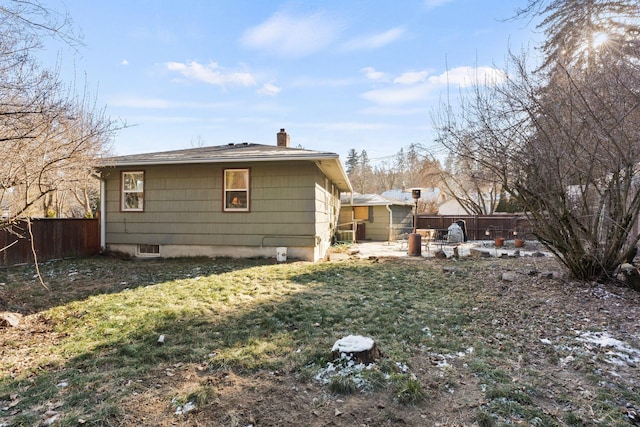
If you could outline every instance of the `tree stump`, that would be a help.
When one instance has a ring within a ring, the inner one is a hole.
[[[343,357],[343,355],[348,355],[351,359],[363,364],[367,365],[374,362],[383,356],[373,339],[357,335],[350,335],[335,342],[332,348],[333,357],[337,359]]]

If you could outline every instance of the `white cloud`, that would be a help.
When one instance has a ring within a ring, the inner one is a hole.
[[[125,65],[123,66],[129,65],[129,61],[125,59],[123,59],[121,63],[121,65]]]
[[[369,80],[382,80],[386,78],[386,73],[378,71],[377,71],[372,67],[366,67],[361,69],[361,70]]]
[[[424,85],[404,86],[400,88],[394,87],[372,90],[364,93],[362,97],[367,100],[379,104],[383,104],[387,105],[392,104],[404,104],[424,100],[429,92],[429,85],[423,84]]]
[[[499,83],[505,79],[505,75],[504,72],[498,69],[490,67],[466,67],[457,67],[447,72],[445,72],[437,76],[432,76],[428,78],[429,83],[436,85],[446,85],[448,84],[463,87],[467,87],[475,84],[486,85],[490,86]]]
[[[454,1],[456,0],[424,0],[424,2],[425,6],[429,9],[435,8]]]
[[[269,96],[274,96],[278,94],[281,90],[281,88],[270,83],[266,83],[256,92],[260,95]]]
[[[426,69],[422,71],[408,72],[404,73],[395,79],[394,79],[393,83],[407,85],[419,83],[425,81],[429,73]]]
[[[346,42],[343,48],[347,50],[374,49],[385,46],[401,38],[405,31],[403,27],[397,27],[381,33],[374,34],[358,37]]]
[[[423,101],[448,85],[456,87],[468,87],[475,84],[484,85],[494,85],[504,80],[505,76],[501,70],[489,67],[458,67],[438,75],[428,77],[411,73],[405,73],[393,81],[402,84],[369,91],[362,94],[363,98],[376,104],[385,105],[399,105]]]
[[[304,15],[295,15],[290,13],[280,12],[273,15],[266,21],[245,31],[241,39],[242,44],[250,48],[261,49],[288,57],[301,57],[320,50],[331,44],[340,31],[341,24],[336,20],[320,12]]]
[[[210,84],[221,86],[235,85],[244,86],[252,86],[256,85],[255,79],[251,73],[245,72],[229,72],[225,73],[217,63],[212,62],[205,66],[195,61],[188,62],[190,63],[169,62],[165,64],[168,70],[176,72],[189,79],[204,82]]]

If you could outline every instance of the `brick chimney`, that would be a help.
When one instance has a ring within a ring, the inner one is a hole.
[[[284,128],[281,128],[279,133],[277,135],[277,146],[282,147],[289,147],[290,143],[290,139]]]

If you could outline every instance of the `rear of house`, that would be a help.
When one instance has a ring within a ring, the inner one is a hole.
[[[290,258],[314,261],[325,258],[335,232],[340,206],[340,192],[351,192],[351,185],[336,154],[289,147],[289,137],[282,129],[278,136],[278,146],[244,143],[110,158],[100,168],[102,183],[102,245],[105,249],[124,252],[137,256],[158,256],[169,257],[188,256],[275,257],[277,248],[285,248]]]

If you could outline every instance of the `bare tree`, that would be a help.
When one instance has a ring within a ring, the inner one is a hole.
[[[604,52],[636,55],[640,46],[639,31],[637,19],[639,11],[638,0],[529,0],[525,7],[516,10],[516,17],[531,17],[542,16],[543,18],[537,27],[545,32],[548,38],[540,45],[545,57],[540,69],[552,72],[558,65],[560,73],[563,67],[585,68],[595,66],[599,61],[597,57]]]
[[[449,155],[444,167],[440,172],[440,184],[447,195],[457,201],[468,215],[491,215],[496,211],[502,188],[502,182],[490,169],[485,167],[482,163],[474,159],[470,152],[463,155]],[[458,147],[467,150],[472,149],[473,145],[462,144]]]
[[[375,193],[381,193],[387,190],[395,188],[402,173],[397,164],[394,164],[388,161],[383,161],[373,167],[373,188]]]
[[[619,57],[605,58],[607,66],[596,67],[587,72],[581,67],[556,67],[552,77],[530,71],[525,58],[512,56],[510,63],[514,68],[505,82],[488,90],[475,90],[474,97],[463,102],[462,113],[454,117],[446,112],[438,118],[441,141],[454,152],[479,163],[499,177],[505,190],[524,208],[532,221],[535,235],[579,279],[592,279],[610,276],[617,266],[634,254],[639,236],[629,236],[630,230],[637,221],[640,208],[640,186],[638,180],[638,167],[640,160],[640,95],[636,92],[640,84],[640,73],[636,61],[626,61]]]
[[[36,2],[22,1],[13,1],[0,8],[0,154],[3,166],[0,171],[0,208],[7,213],[1,221],[0,226],[11,224],[14,220],[32,215],[43,206],[54,209],[54,205],[63,201],[64,193],[73,190],[79,196],[87,188],[92,163],[108,149],[108,141],[117,129],[116,124],[97,107],[86,89],[80,94],[64,86],[57,72],[41,68],[35,60],[32,51],[38,47],[42,35],[52,35],[67,40],[68,36],[60,30],[62,25],[51,12]]]
[[[427,187],[434,187],[438,186],[441,167],[439,161],[431,154],[430,150],[419,144],[410,144],[406,149],[401,147],[393,159],[385,159],[372,167],[365,149],[359,155],[354,148],[349,150],[345,163],[348,176],[355,190],[361,193],[379,193],[396,188]],[[429,207],[430,211],[434,209]]]
[[[640,13],[638,1],[568,0],[531,0],[525,12],[543,14],[542,26],[547,36],[543,49],[546,55],[542,64],[530,64],[525,55],[509,57],[506,81],[485,90],[477,87],[472,96],[465,98],[459,114],[452,114],[449,106],[443,106],[437,119],[440,140],[453,152],[480,164],[500,179],[504,190],[523,208],[532,221],[534,234],[569,270],[576,278],[588,280],[610,277],[621,262],[630,261],[636,253],[639,236],[630,234],[640,212],[640,95],[637,89],[640,85],[638,30],[635,19]],[[594,43],[596,32],[604,35],[601,43]]]

